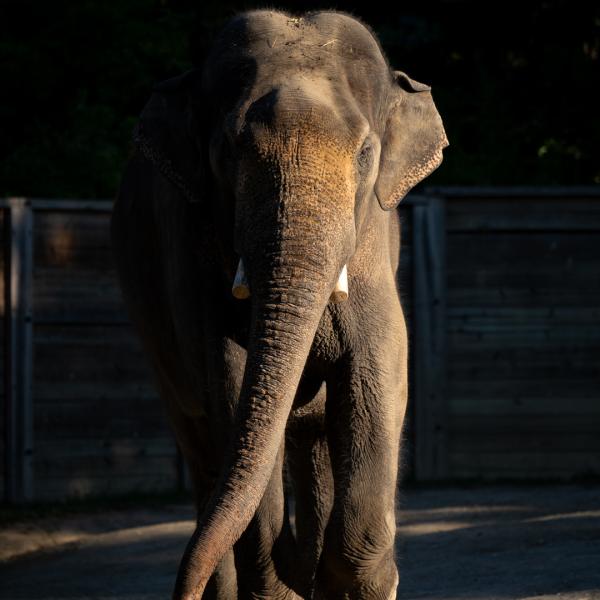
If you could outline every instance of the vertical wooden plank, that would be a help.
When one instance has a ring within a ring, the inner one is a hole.
[[[18,503],[33,500],[33,474],[32,470],[33,448],[32,378],[32,263],[33,215],[30,201],[22,198],[11,198],[9,202],[6,234],[5,303],[6,350],[5,389],[5,495],[7,502]]]
[[[12,387],[11,368],[11,354],[12,346],[10,313],[9,309],[10,303],[10,253],[11,245],[10,222],[10,210],[4,203],[1,208],[3,215],[3,233],[2,237],[3,245],[3,345],[3,471],[3,500],[9,501],[10,480],[13,474],[11,470],[9,428],[10,404],[9,400]]]
[[[7,503],[15,500],[16,480],[17,469],[15,468],[16,450],[16,441],[15,437],[16,421],[15,409],[16,399],[16,383],[14,379],[15,374],[13,366],[16,349],[15,338],[13,329],[12,296],[12,253],[13,249],[12,222],[12,212],[9,204],[4,210],[4,230],[3,234],[4,246],[4,325],[4,450],[4,498]]]
[[[413,291],[414,297],[413,320],[413,356],[415,428],[415,475],[417,480],[444,479],[447,475],[447,449],[445,428],[446,342],[446,274],[445,203],[443,198],[429,197],[422,203],[415,205],[413,212]]]
[[[23,501],[32,501],[34,497],[33,466],[33,446],[34,442],[33,413],[33,297],[33,208],[30,201],[26,201],[22,207],[21,226],[22,259],[21,268],[21,289],[19,322],[21,346],[20,366],[21,436],[22,473],[21,478],[22,482],[21,497]]]

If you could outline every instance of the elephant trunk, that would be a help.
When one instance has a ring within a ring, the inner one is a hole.
[[[279,239],[275,250],[270,252],[261,247],[260,256],[249,257],[249,281],[252,294],[252,321],[244,379],[236,416],[237,421],[225,467],[212,497],[184,554],[175,590],[175,598],[200,599],[205,586],[218,562],[239,538],[254,515],[271,475],[300,378],[318,325],[343,263],[324,256],[315,256],[315,244],[308,250],[306,239]]]

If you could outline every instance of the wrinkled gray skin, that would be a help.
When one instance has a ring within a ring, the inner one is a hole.
[[[428,88],[390,69],[370,30],[351,17],[333,12],[310,13],[299,19],[275,11],[256,11],[235,17],[224,29],[203,69],[159,85],[145,108],[135,135],[135,151],[128,165],[114,210],[112,233],[120,281],[132,317],[155,369],[158,384],[194,482],[199,512],[197,526],[181,562],[173,598],[394,598],[398,577],[393,554],[395,528],[394,505],[400,435],[407,398],[407,336],[396,284],[400,236],[396,205],[405,193],[439,164],[447,140]],[[231,297],[232,281],[240,256],[245,264],[252,297],[242,302]],[[291,535],[282,473],[285,460],[295,499],[297,534]],[[349,269],[349,300],[337,305],[328,301],[344,263]]]

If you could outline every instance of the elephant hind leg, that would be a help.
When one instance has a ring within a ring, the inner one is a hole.
[[[297,565],[296,545],[290,525],[285,496],[283,480],[283,458],[284,450],[282,445],[271,478],[252,521],[234,547],[235,558],[238,575],[239,597],[244,598],[278,600],[291,600],[299,598],[296,592],[296,578],[294,572]]]
[[[238,597],[236,573],[233,550],[229,550],[218,564],[209,581],[202,596],[203,600],[236,600]]]
[[[293,415],[287,433],[287,465],[292,484],[295,504],[294,509],[294,517],[299,558],[297,567],[302,589],[302,597],[311,598],[314,592],[316,574],[321,555],[325,530],[333,503],[333,480],[325,428],[325,386],[323,385],[311,403]]]

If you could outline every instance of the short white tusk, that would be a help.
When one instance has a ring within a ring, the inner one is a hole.
[[[339,276],[338,280],[330,297],[330,302],[339,303],[348,300],[348,284],[347,267],[345,264]]]
[[[242,259],[240,259],[238,265],[233,284],[232,289],[232,293],[235,298],[241,300],[247,299],[250,295],[250,291],[245,273],[244,267]]]

